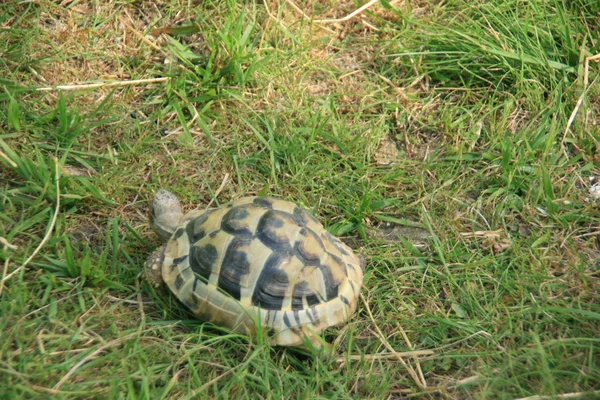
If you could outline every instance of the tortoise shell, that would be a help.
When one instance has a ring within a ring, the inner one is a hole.
[[[279,199],[264,197],[244,197],[214,209],[193,211],[184,216],[166,246],[162,267],[163,280],[177,298],[199,318],[244,334],[252,336],[256,334],[257,325],[266,329],[271,345],[301,346],[306,338],[318,345],[317,335],[325,328],[345,322],[355,310],[363,278],[360,260],[349,247],[333,236],[310,214],[293,203]]]

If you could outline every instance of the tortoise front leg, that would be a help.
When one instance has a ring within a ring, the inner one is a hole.
[[[144,265],[144,273],[147,280],[152,286],[156,289],[160,288],[164,283],[162,276],[162,269],[164,257],[164,252],[166,248],[166,245],[163,245],[151,253]]]

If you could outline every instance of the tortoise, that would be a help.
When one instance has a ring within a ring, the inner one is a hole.
[[[150,224],[159,237],[166,243],[151,254],[145,265],[145,273],[149,282],[156,288],[164,284],[198,318],[239,333],[254,337],[259,329],[265,332],[271,345],[284,346],[305,346],[307,340],[317,347],[321,347],[320,333],[326,328],[345,322],[355,312],[363,277],[364,259],[354,254],[350,248],[331,234],[309,213],[292,202],[272,197],[243,197],[216,208],[192,211],[184,215],[180,202],[174,194],[161,189],[155,196],[150,211]]]

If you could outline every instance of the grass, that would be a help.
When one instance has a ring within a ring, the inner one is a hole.
[[[588,399],[600,397],[599,205],[588,189],[600,176],[600,92],[597,85],[598,7],[597,1],[509,0],[429,3],[380,1],[348,21],[311,23],[287,2],[194,2],[164,0],[152,2],[7,2],[0,4],[0,316],[0,398],[187,398],[309,398]],[[171,297],[153,291],[140,277],[141,265],[159,242],[148,226],[147,209],[154,192],[163,187],[179,194],[188,210],[248,195],[275,195],[301,204],[367,259],[362,303],[349,324],[327,330],[324,337],[337,348],[330,356],[270,347],[195,319]],[[299,9],[317,19],[342,18],[363,4],[350,2],[295,2]],[[52,87],[102,81],[132,84],[63,90]]]

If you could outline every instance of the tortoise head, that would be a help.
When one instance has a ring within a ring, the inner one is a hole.
[[[180,203],[176,196],[171,192],[161,189],[156,193],[150,209],[150,224],[152,228],[163,241],[167,241],[174,232],[183,215],[183,211]]]

